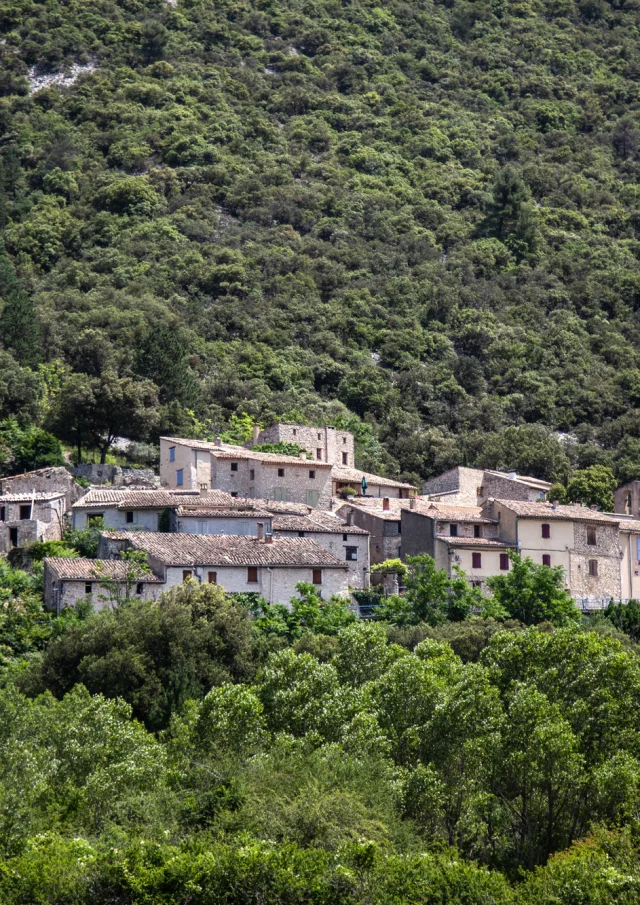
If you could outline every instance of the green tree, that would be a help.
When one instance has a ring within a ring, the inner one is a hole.
[[[487,583],[497,603],[508,617],[518,620],[526,625],[532,625],[542,622],[550,622],[558,627],[579,619],[579,613],[573,600],[564,588],[565,575],[562,567],[553,568],[534,563],[529,557],[524,558],[510,551],[509,556],[511,567],[506,574],[488,578]]]
[[[567,485],[567,498],[572,501],[596,506],[603,511],[610,512],[614,511],[615,501],[614,493],[617,487],[617,481],[611,469],[601,465],[593,465],[587,468],[574,472]]]
[[[406,557],[406,569],[403,579],[406,590],[404,598],[392,597],[386,598],[376,610],[377,618],[401,624],[424,622],[434,626],[447,621],[461,621],[468,617],[473,607],[481,605],[481,594],[469,585],[461,569],[454,567],[454,576],[450,577],[445,569],[437,569],[433,558],[425,554]],[[379,568],[383,569],[386,564],[382,564]]]
[[[2,306],[0,313],[0,340],[5,349],[10,350],[21,365],[35,365],[41,357],[40,328],[33,299],[22,288],[4,248],[0,244],[0,302]]]

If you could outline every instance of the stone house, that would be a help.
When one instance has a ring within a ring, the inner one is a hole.
[[[65,467],[52,466],[21,474],[0,478],[0,496],[15,494],[62,494],[65,498],[65,511],[70,510],[73,504],[86,493],[85,489],[80,485]]]
[[[323,548],[310,538],[275,538],[260,533],[258,537],[240,536],[206,536],[187,534],[167,534],[135,532],[126,536],[129,548],[144,551],[154,573],[162,578],[167,589],[191,577],[202,583],[217,583],[229,592],[257,592],[269,602],[287,604],[296,593],[296,585],[301,582],[314,584],[323,597],[328,598],[336,594],[347,596],[349,592],[348,575],[348,564]]]
[[[423,495],[433,501],[465,506],[476,506],[481,505],[490,498],[532,501],[544,500],[551,484],[536,478],[518,475],[515,471],[509,473],[458,466],[425,482],[422,488]]]
[[[331,502],[331,465],[326,462],[308,460],[304,454],[299,457],[257,452],[239,446],[201,441],[162,437],[160,441],[160,474],[162,486],[169,489],[200,490],[216,489],[228,493],[233,497],[260,498],[295,502],[322,509],[329,509]]]
[[[621,555],[619,537],[619,518],[578,505],[555,505],[549,502],[530,502],[510,500],[489,500],[482,508],[483,515],[498,522],[498,533],[501,539],[514,545],[522,556],[530,557],[534,562],[550,566],[562,566],[565,574],[565,586],[572,596],[585,599],[602,600],[621,597]]]
[[[117,600],[117,596],[125,597],[127,589],[138,599],[157,599],[163,588],[163,581],[158,575],[141,571],[137,574],[131,564],[117,559],[104,561],[82,558],[44,558],[44,603],[46,608],[57,613],[67,607],[75,606],[79,601],[90,599],[95,609],[100,610],[113,605]]]
[[[192,506],[216,508],[233,506],[235,502],[230,495],[216,491],[209,491],[205,493],[155,490],[133,490],[122,488],[93,488],[72,507],[72,524],[75,529],[85,529],[92,520],[102,518],[105,528],[116,530],[134,530],[157,531],[160,527],[160,521],[164,516],[170,520],[170,512],[182,506]]]
[[[369,555],[369,531],[354,525],[347,525],[338,517],[325,512],[313,511],[306,515],[273,514],[273,538],[298,537],[310,537],[323,548],[348,564],[349,587],[356,590],[368,587],[370,566]]]
[[[62,491],[40,492],[33,491],[28,493],[6,493],[0,496],[0,553],[6,553],[15,547],[40,541],[52,541],[61,539],[64,526],[64,516],[67,504],[66,494]]]
[[[356,526],[365,530],[369,533],[370,564],[378,564],[388,559],[401,558],[403,554],[401,517],[402,511],[410,507],[412,501],[408,499],[388,498],[359,497],[350,500],[338,506],[336,513],[348,526]]]
[[[241,508],[207,508],[184,505],[172,510],[171,525],[171,531],[177,533],[199,534],[206,535],[237,535],[258,536],[260,525],[265,534],[272,534],[272,516],[270,512],[253,507]]]
[[[333,465],[355,466],[354,451],[354,438],[352,433],[329,426],[322,427],[283,423],[277,423],[261,431],[256,425],[251,445],[283,442],[296,444],[307,450],[315,461],[327,463]]]
[[[615,493],[615,513],[629,516],[635,519],[640,519],[640,480],[633,480],[619,487]]]

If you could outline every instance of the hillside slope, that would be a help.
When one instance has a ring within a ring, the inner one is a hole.
[[[1,337],[0,415],[39,419],[65,437],[81,397],[119,410],[117,422],[142,438],[224,424],[234,412],[372,425],[358,430],[366,445],[361,464],[418,479],[458,462],[516,467],[553,479],[566,474],[569,459],[549,429],[575,435],[568,454],[576,464],[613,463],[619,478],[640,477],[640,295],[638,198],[640,97],[639,3],[560,0],[287,2],[272,0],[205,2],[9,0],[0,9],[2,68],[0,75],[0,211],[6,254],[0,261]],[[67,72],[67,83],[48,83],[42,75]]]

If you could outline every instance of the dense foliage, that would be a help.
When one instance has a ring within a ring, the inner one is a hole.
[[[138,601],[94,614],[34,619],[37,581],[7,567],[0,576],[4,597],[26,595],[19,634],[19,609],[0,625],[4,649],[13,648],[14,658],[3,661],[0,695],[0,898],[9,905],[72,905],[276,902],[353,905],[401,905],[416,902],[438,905],[603,905],[640,902],[638,799],[640,778],[640,658],[634,645],[576,625],[556,629],[474,618],[432,626],[358,621],[336,601],[322,602],[310,586],[301,585],[284,631],[275,629],[285,612],[252,598],[227,599],[220,588],[189,583],[164,595],[161,605]],[[413,564],[421,592],[434,577],[424,562]]]
[[[333,3],[202,2],[9,0],[0,9],[0,213],[6,251],[0,258],[0,416],[46,426],[68,443],[104,450],[117,433],[151,440],[161,431],[211,435],[243,412],[265,422],[277,417],[332,421],[356,429],[360,464],[419,478],[459,463],[508,467],[565,482],[573,466],[612,465],[619,480],[640,476],[640,370],[638,324],[638,17],[634,0],[434,0]],[[45,81],[46,74],[63,74],[75,63],[82,68],[64,84]]]

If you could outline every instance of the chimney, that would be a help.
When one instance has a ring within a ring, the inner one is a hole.
[[[552,509],[557,509],[559,505],[559,501],[557,500],[553,500],[552,503]]]
[[[513,471],[510,471],[509,474],[509,480],[514,481],[516,480],[517,476],[517,472]]]
[[[253,426],[252,443],[255,444],[258,442],[259,436],[261,431],[260,430],[260,425],[258,424],[254,424]]]
[[[268,544],[272,544],[273,542],[273,534],[267,534],[265,537],[265,543]]]
[[[208,486],[209,485],[205,483],[201,483],[199,486],[199,493],[201,497],[207,495],[209,491]]]
[[[214,445],[218,447],[221,447],[222,445],[222,440],[220,436],[216,436],[214,441]]]
[[[383,511],[389,511],[390,507],[390,502],[389,498],[385,497],[383,500],[382,507]]]
[[[306,461],[307,459],[307,454],[304,450],[299,453],[299,456],[301,460]]]
[[[410,499],[409,504],[409,509],[414,510],[416,506],[416,501],[414,496],[413,495]]]
[[[257,525],[257,537],[258,541],[263,541],[264,539],[264,523],[260,522]]]
[[[352,526],[353,524],[353,518],[354,514],[352,509],[351,511],[351,509],[347,512],[346,521],[347,526]]]

